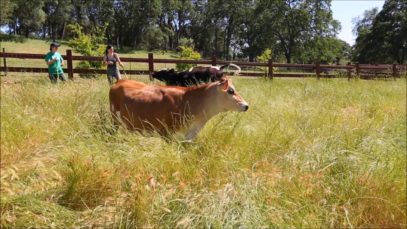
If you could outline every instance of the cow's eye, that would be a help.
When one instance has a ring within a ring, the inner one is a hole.
[[[233,95],[235,92],[233,88],[229,88],[227,91],[227,93]]]

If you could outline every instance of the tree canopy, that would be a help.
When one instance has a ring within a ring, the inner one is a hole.
[[[332,63],[349,58],[351,47],[336,37],[341,24],[332,17],[331,0],[133,0],[35,0],[31,1],[7,0],[1,10],[1,25],[6,27],[9,34],[38,37],[56,40],[70,39],[76,35],[70,25],[77,24],[81,26],[84,33],[95,34],[101,27],[106,28],[104,44],[113,44],[119,49],[124,46],[139,49],[148,49],[176,50],[186,42],[204,57],[215,55],[225,59],[232,59],[236,58],[254,60],[266,50],[271,50],[274,61],[287,62],[308,63],[318,61],[322,63]],[[356,32],[359,36],[353,57],[358,60],[379,61],[378,56],[392,56],[385,61],[390,62],[394,59],[405,62],[405,44],[402,39],[405,32],[405,14],[396,10],[404,9],[406,4],[396,0],[388,0],[380,13],[375,13],[365,20],[358,22]],[[372,46],[380,46],[380,54],[372,55]],[[384,41],[385,45],[376,45]]]
[[[358,36],[354,47],[353,60],[363,63],[396,63],[403,64],[407,62],[407,1],[395,0],[387,0],[384,4],[383,8],[379,13],[377,9],[369,10],[365,12],[363,18],[359,18],[355,20],[355,24],[354,33]]]

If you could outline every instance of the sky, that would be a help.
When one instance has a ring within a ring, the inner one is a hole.
[[[362,17],[365,10],[369,10],[377,6],[380,12],[384,3],[384,0],[333,0],[332,3],[331,8],[333,12],[333,18],[340,21],[342,29],[338,35],[338,38],[343,40],[347,42],[348,44],[353,45],[355,41],[356,37],[354,36],[352,31],[354,26],[351,19],[358,17]]]

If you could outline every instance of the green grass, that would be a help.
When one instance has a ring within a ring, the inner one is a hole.
[[[241,227],[246,228],[317,228],[362,227],[367,228],[406,227],[406,137],[406,80],[372,81],[355,80],[277,79],[270,81],[259,79],[235,78],[234,85],[251,106],[247,113],[227,113],[216,116],[203,129],[194,143],[185,145],[175,141],[166,141],[157,136],[147,137],[121,129],[117,132],[113,131],[108,108],[108,87],[106,79],[80,79],[52,86],[47,79],[31,77],[27,74],[15,80],[15,76],[2,77],[1,96],[1,228],[79,227],[162,228],[200,228],[204,227],[221,228]],[[136,77],[146,82],[147,77]]]
[[[9,41],[2,41],[0,44],[0,51],[5,47],[6,52],[21,53],[46,54],[49,50],[49,46],[51,41],[35,39],[27,39],[24,43]],[[47,67],[43,59],[25,59],[7,58],[7,66],[12,67]],[[119,51],[120,57],[148,58],[148,51],[138,50],[132,50],[129,48],[127,46],[123,52]],[[179,54],[173,51],[161,51],[157,50],[153,52],[154,58],[173,59],[178,59]],[[148,70],[148,64],[146,63],[124,62],[125,70]],[[176,68],[176,64],[166,63],[157,63],[153,65],[155,70],[159,70],[167,68]],[[67,42],[61,42],[61,46],[59,48],[59,52],[63,55],[65,55],[67,49],[73,49],[67,46]],[[254,68],[247,69],[243,68],[243,72],[259,72],[260,69],[252,69]],[[80,61],[73,61],[73,66],[76,67]],[[82,54],[76,53],[73,50],[73,55],[80,55]],[[262,69],[260,72],[265,72]],[[8,74],[14,74],[13,72]]]
[[[51,41],[44,40],[30,39],[26,39],[28,40],[22,43],[10,41],[2,41],[0,46],[1,52],[4,47],[6,52],[21,53],[46,54],[49,50],[49,46]],[[7,58],[7,66],[12,67],[47,67],[44,60],[36,59],[23,59]],[[128,51],[120,54],[121,57],[148,58],[148,51],[138,50],[136,51]],[[125,62],[125,70],[148,70],[148,64],[141,63],[137,63]],[[161,51],[154,51],[153,53],[155,58],[159,58],[172,59],[177,58],[177,53],[170,51],[165,52]],[[66,42],[61,42],[61,45],[58,50],[62,55],[66,54],[66,50],[71,48],[67,46]],[[155,69],[170,68],[175,68],[175,64],[155,64]],[[74,61],[74,68],[80,61]],[[80,55],[82,54],[76,53],[73,50],[73,55]]]

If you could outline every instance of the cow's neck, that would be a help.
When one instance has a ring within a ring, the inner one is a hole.
[[[216,86],[214,82],[209,84],[207,84],[191,87],[185,88],[185,92],[183,98],[183,108],[185,109],[186,113],[191,115],[195,117],[206,121],[218,113],[217,109],[215,104],[210,104],[215,102],[215,95],[214,91]]]

